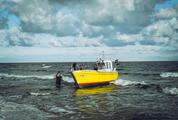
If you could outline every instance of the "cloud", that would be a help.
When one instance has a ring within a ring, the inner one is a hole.
[[[122,32],[137,32],[150,23],[149,18],[154,8],[155,4],[162,2],[164,0],[151,0],[147,1],[139,0],[129,0],[125,1],[121,0],[114,0],[111,2],[108,0],[93,0],[89,1],[75,0],[76,1],[70,0],[29,0],[31,1],[23,0],[12,0],[14,1],[9,1],[5,4],[7,9],[18,16],[21,20],[23,24],[22,25],[22,29],[26,32],[41,32],[54,33],[65,36],[69,35],[73,35],[80,34],[80,32],[83,32],[83,22],[87,25],[98,26],[114,26],[118,30]],[[94,34],[93,28],[90,33]]]
[[[175,9],[171,8],[167,8],[165,9],[160,9],[160,11],[156,13],[155,12],[155,17],[159,19],[164,19],[169,18],[178,17],[178,14]]]
[[[114,39],[116,39],[120,41],[122,41],[126,43],[133,43],[131,42],[137,43],[135,42],[139,41],[143,39],[143,36],[140,34],[125,34],[117,33],[115,37],[114,35]]]
[[[154,23],[149,25],[142,29],[139,33],[135,34],[123,34],[118,32],[118,33],[113,36],[113,40],[117,41],[116,44],[125,45],[138,45],[136,44],[145,45],[152,45],[156,46],[158,45],[164,47],[169,47],[174,49],[178,49],[178,29],[178,20],[175,18],[171,18],[173,19],[160,20]]]
[[[173,19],[165,20],[161,20],[155,23],[144,28],[141,32],[141,33],[149,39],[146,40],[150,41],[148,40],[152,40],[154,41],[156,45],[167,46],[172,47],[177,49],[178,48],[178,44],[175,43],[178,43],[178,31],[177,33],[178,25],[178,20],[175,18],[171,18]]]
[[[120,31],[124,31],[131,32],[138,31],[150,23],[149,19],[148,19],[152,13],[155,4],[161,2],[158,0],[152,1],[134,0],[129,0],[125,1],[121,0],[114,0],[111,2],[108,0],[97,0],[97,1],[93,6],[89,6],[84,9],[84,18],[87,22],[87,23],[100,26],[104,25],[111,25],[118,26],[118,27]],[[136,27],[139,26],[141,27]],[[136,29],[131,29],[134,28]]]
[[[114,52],[113,57],[118,52],[122,57],[126,59],[126,55],[132,56],[136,60],[134,56],[141,57],[140,55],[142,55],[146,58],[145,54],[149,53],[151,58],[152,56],[160,58],[159,53],[168,53],[167,50],[175,58],[176,51],[178,50],[178,5],[160,8],[158,5],[157,10],[155,8],[160,2],[163,6],[167,4],[166,0],[129,0],[125,1],[121,0],[49,0],[2,0],[0,3],[0,48],[13,49],[19,47],[19,52],[25,48],[28,49],[36,48],[36,51],[39,47],[42,55],[43,49],[52,49],[58,50],[59,49],[65,53],[69,48],[73,52],[69,55],[72,55],[74,50],[78,49],[78,52],[84,55],[88,52],[90,53],[90,57],[97,51],[101,51],[102,48],[107,50],[111,53]],[[61,51],[61,55],[65,56]],[[90,52],[90,47],[91,49],[93,52]],[[87,48],[87,51],[83,50]],[[31,52],[27,50],[26,52]]]
[[[96,59],[102,55],[101,52],[103,49],[105,52],[105,58],[113,60],[118,59],[121,61],[141,61],[145,60],[150,61],[157,60],[155,61],[166,60],[178,60],[177,57],[178,59],[177,51],[173,51],[164,47],[157,46],[139,45],[134,46],[130,45],[131,46],[117,47],[77,47],[63,48],[65,47],[57,48],[53,48],[33,47],[14,47],[10,49],[9,49],[5,47],[0,47],[0,56],[1,54],[0,61],[3,62],[38,62],[60,62],[58,61],[65,62],[69,62],[80,61],[78,62],[84,61],[82,62],[91,61],[96,61]]]
[[[23,46],[30,47],[28,46],[45,47],[86,47],[93,46],[97,47],[98,46],[103,46],[104,44],[102,42],[103,37],[101,36],[89,38],[90,37],[86,37],[81,34],[78,35],[80,36],[62,36],[64,37],[53,35],[53,34],[35,33],[29,33],[21,32],[19,29],[15,28],[11,28],[13,29],[5,30],[0,30],[0,38],[1,36],[0,42],[0,46],[6,47],[11,46]]]

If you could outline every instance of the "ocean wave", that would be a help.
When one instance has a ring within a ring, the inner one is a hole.
[[[4,73],[0,73],[0,77],[15,78],[30,78],[45,79],[55,79],[55,75],[54,74],[50,75],[20,75],[10,74]],[[64,76],[63,77],[63,81],[70,83],[73,83],[74,81],[72,77]]]
[[[59,107],[53,106],[52,106],[49,108],[48,109],[49,112],[58,113],[66,113],[71,114],[76,112],[69,110]]]
[[[72,77],[63,76],[63,81],[70,83],[74,83],[74,81]]]
[[[165,73],[161,73],[160,76],[164,78],[171,77],[178,77],[178,72],[163,72]]]
[[[112,82],[113,84],[118,85],[124,86],[133,85],[141,84],[145,85],[146,83],[144,81],[140,82],[132,81],[120,79],[117,80]]]
[[[4,73],[0,73],[0,77],[4,77],[13,78],[32,78],[45,79],[54,79],[54,75],[17,75]]]
[[[52,94],[50,93],[39,93],[35,92],[37,93],[33,92],[30,92],[30,95],[37,96],[44,96]]]
[[[43,69],[44,67],[44,69],[52,67],[53,66],[42,66]]]
[[[167,87],[163,89],[163,92],[166,94],[174,95],[178,95],[178,88],[174,87],[176,88],[169,88]]]
[[[42,68],[45,68],[43,69],[48,68],[53,67],[45,64],[42,64]]]
[[[39,120],[45,119],[47,115],[46,114],[46,113],[40,110],[36,107],[33,105],[24,104],[20,104],[13,102],[8,102],[4,100],[1,100],[0,98],[0,106],[1,110],[0,115],[0,120],[7,119],[15,119],[13,118],[20,119],[24,118],[29,119],[41,119]]]

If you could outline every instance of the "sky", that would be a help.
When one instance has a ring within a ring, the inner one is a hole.
[[[87,61],[94,61],[99,57],[101,57],[103,50],[107,59],[118,59],[121,61],[178,61],[178,0],[102,0],[0,0],[0,63],[17,62],[71,62],[76,61],[80,62]]]

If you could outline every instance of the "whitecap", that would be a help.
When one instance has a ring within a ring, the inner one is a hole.
[[[53,66],[45,65],[47,64],[42,64],[42,68],[49,68]]]
[[[0,77],[15,78],[31,78],[46,79],[55,79],[55,74],[49,75],[20,75],[10,74],[4,73],[0,73]],[[62,77],[65,82],[72,83],[74,82],[73,78],[71,77],[66,76],[62,76]]]
[[[141,84],[145,85],[146,83],[144,81],[140,82],[132,81],[120,79],[117,80],[110,83],[112,83],[116,85],[126,86],[131,85]]]
[[[74,81],[72,77],[63,76],[63,80],[66,82],[71,83],[75,82]]]
[[[44,69],[52,67],[53,66],[42,66],[43,69],[44,67]]]
[[[169,88],[167,87],[163,89],[163,92],[167,94],[174,95],[178,95],[178,88],[174,87],[176,88]]]
[[[60,107],[52,106],[51,109],[50,107],[48,111],[56,113],[62,113],[60,112],[65,113],[70,113],[68,114],[74,113],[74,111],[68,110],[65,109]]]
[[[45,79],[54,79],[54,75],[20,75],[10,74],[4,73],[0,73],[0,77],[5,77],[12,78],[10,77],[19,78],[32,78]]]
[[[30,95],[37,96],[44,96],[52,94],[50,93],[39,93],[35,92],[37,93],[33,92],[30,92]]]
[[[164,72],[159,75],[164,78],[171,77],[178,77],[178,72]]]

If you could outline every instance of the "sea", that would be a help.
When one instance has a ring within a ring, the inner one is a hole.
[[[168,61],[166,62],[120,62],[118,71],[119,73],[119,79],[106,86],[81,89],[76,89],[74,85],[74,81],[70,73],[70,65],[73,63],[0,63],[0,120],[178,120],[178,62]],[[55,85],[55,75],[57,71],[61,71],[63,78],[60,86]],[[85,63],[78,63],[85,69],[90,69],[93,65],[92,61]]]

